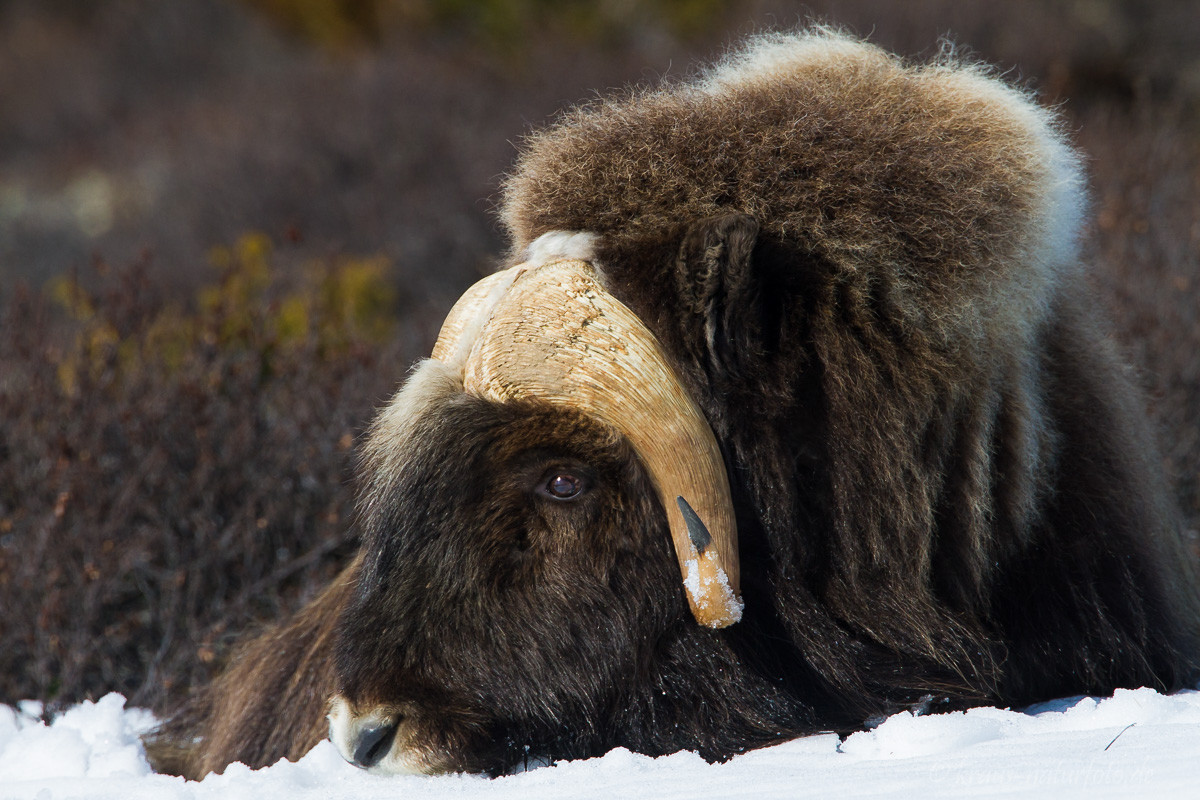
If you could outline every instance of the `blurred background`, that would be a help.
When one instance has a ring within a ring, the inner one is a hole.
[[[493,210],[521,137],[568,105],[609,89],[685,75],[745,34],[820,20],[840,25],[906,57],[927,58],[946,36],[1061,110],[1088,164],[1094,206],[1086,246],[1101,304],[1149,397],[1190,530],[1200,523],[1200,17],[1191,0],[891,1],[635,0],[0,0],[0,702],[45,699],[50,707],[115,690],[161,712],[221,665],[238,633],[296,607],[333,574],[352,547],[353,443],[413,360],[428,353],[442,317],[463,289],[494,266],[506,247]]]

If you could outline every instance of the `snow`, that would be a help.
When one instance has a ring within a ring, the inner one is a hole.
[[[618,749],[598,758],[546,766],[494,780],[477,776],[381,777],[366,774],[345,763],[327,741],[296,763],[283,762],[255,772],[239,764],[197,783],[151,772],[137,737],[155,723],[149,711],[127,708],[117,693],[72,707],[47,725],[39,720],[41,705],[23,702],[17,709],[0,706],[0,798],[112,798],[290,800],[294,798],[487,798],[491,800],[522,800],[544,798],[794,798],[798,797],[1009,798],[1195,798],[1200,796],[1200,691],[1184,691],[1170,696],[1140,689],[1118,691],[1111,699],[1075,698],[1045,704],[1020,712],[991,708],[928,716],[901,713],[841,741],[834,735],[817,735],[750,752],[722,764],[709,764],[687,751],[655,759]]]

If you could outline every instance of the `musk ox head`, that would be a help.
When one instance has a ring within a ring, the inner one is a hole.
[[[594,720],[597,727],[640,664],[653,658],[661,633],[688,615],[703,627],[722,628],[740,620],[736,526],[723,459],[710,428],[645,324],[604,289],[586,260],[555,258],[546,263],[527,262],[486,278],[468,291],[449,314],[430,360],[420,365],[375,424],[367,447],[363,503],[364,555],[353,596],[344,612],[336,658],[341,691],[331,705],[331,737],[349,761],[383,771],[495,770],[532,742],[588,737],[582,730],[561,731],[565,720]],[[650,629],[653,639],[633,635]]]

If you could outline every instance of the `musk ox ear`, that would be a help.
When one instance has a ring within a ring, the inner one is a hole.
[[[681,321],[686,328],[705,331],[702,341],[691,337],[692,356],[704,367],[713,383],[739,379],[747,362],[761,352],[763,327],[760,281],[756,279],[753,261],[759,233],[759,223],[753,217],[740,213],[729,213],[703,219],[690,225],[684,232],[679,248],[675,269],[678,294],[692,319]]]

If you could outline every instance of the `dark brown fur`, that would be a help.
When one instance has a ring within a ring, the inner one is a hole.
[[[504,212],[517,252],[551,229],[597,233],[595,260],[606,286],[655,332],[711,424],[727,458],[739,528],[746,618],[723,632],[699,629],[686,611],[661,507],[625,440],[584,417],[533,405],[502,406],[466,396],[449,380],[420,383],[382,416],[369,441],[362,491],[363,554],[337,586],[289,623],[251,643],[232,671],[169,727],[159,746],[202,736],[179,760],[157,762],[195,775],[237,759],[259,764],[303,752],[318,739],[324,695],[336,689],[355,702],[386,702],[421,723],[414,746],[438,769],[504,770],[528,752],[551,757],[587,756],[620,745],[650,754],[691,747],[712,759],[819,728],[850,729],[869,717],[931,699],[936,709],[981,702],[1018,705],[1069,693],[1107,693],[1120,686],[1178,687],[1196,678],[1200,656],[1200,596],[1135,392],[1095,320],[1074,259],[1081,190],[1074,161],[1050,115],[978,70],[950,63],[911,69],[873,48],[826,32],[765,39],[700,83],[620,98],[574,112],[532,140],[508,185]],[[586,503],[554,507],[537,496],[538,480],[562,462],[593,476]]]

